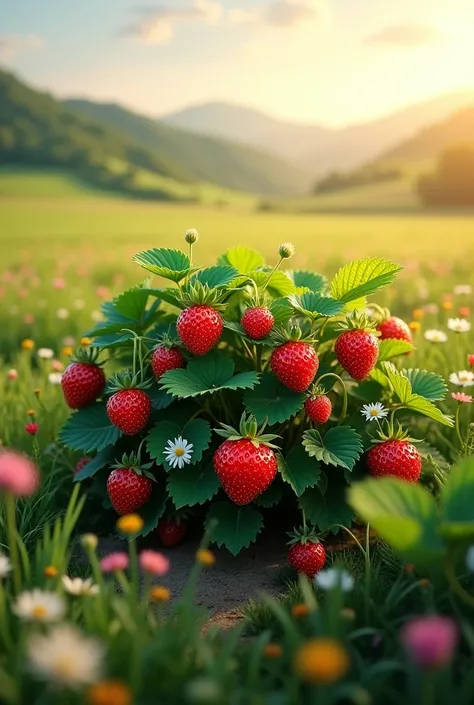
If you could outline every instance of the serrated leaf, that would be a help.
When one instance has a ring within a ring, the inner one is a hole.
[[[444,399],[446,394],[447,388],[445,381],[441,376],[433,372],[429,372],[425,370],[417,369],[404,369],[400,372],[409,379],[413,393],[421,396],[430,401],[440,401]]]
[[[181,435],[181,427],[177,424],[170,421],[160,421],[148,432],[146,444],[147,449],[152,459],[155,459],[158,465],[163,465],[169,472],[170,466],[164,456],[166,446],[169,440],[173,440]]]
[[[198,280],[201,284],[209,286],[210,288],[223,287],[230,283],[239,273],[235,267],[229,266],[216,265],[202,270],[200,271],[192,277],[192,281]]]
[[[188,256],[180,250],[164,248],[155,248],[135,254],[133,260],[145,269],[156,275],[178,283],[188,275],[192,270]]]
[[[395,478],[384,477],[375,479],[368,479],[349,488],[348,501],[360,517],[374,528],[376,532],[396,550],[403,554],[406,559],[421,562],[438,561],[442,556],[445,550],[438,531],[437,505],[433,497],[420,486]]]
[[[209,447],[212,433],[210,425],[208,422],[202,419],[193,419],[186,424],[183,429],[181,434],[183,438],[193,445],[190,464],[194,465],[202,459],[203,452]]]
[[[120,430],[111,423],[107,415],[105,405],[100,403],[75,411],[67,420],[59,433],[59,440],[71,449],[84,451],[86,453],[103,451],[107,446],[115,444],[122,435]]]
[[[454,427],[454,421],[452,417],[444,414],[434,404],[423,397],[415,394],[412,394],[405,404],[409,409],[416,411],[427,417],[432,419],[446,426],[450,427]]]
[[[104,348],[121,347],[129,346],[134,337],[133,333],[127,332],[122,333],[118,333],[107,335],[99,336],[94,339],[91,345],[94,347],[104,349]]]
[[[172,404],[174,400],[173,396],[169,394],[163,390],[153,386],[146,392],[152,401],[152,405],[153,409],[158,410],[162,410],[168,408]]]
[[[167,303],[178,308],[183,308],[183,305],[179,298],[179,292],[176,288],[172,288],[158,289],[150,288],[146,290],[149,296],[154,296]]]
[[[294,314],[293,307],[289,303],[287,298],[282,298],[273,300],[269,306],[269,308],[274,318],[275,325],[283,324],[289,321]]]
[[[99,324],[103,325],[104,323],[111,324],[121,324],[126,328],[128,324],[133,323],[133,319],[131,319],[121,313],[116,309],[114,301],[106,301],[101,304],[100,309],[103,315],[105,320]]]
[[[288,272],[288,276],[292,279],[297,288],[306,288],[315,293],[320,293],[327,287],[327,279],[321,274],[308,271],[299,270],[299,271]]]
[[[278,459],[278,469],[284,481],[290,484],[296,495],[300,497],[308,487],[312,487],[318,484],[321,476],[321,469],[318,461],[314,458],[309,457],[302,445],[298,445],[290,451],[286,459],[280,454],[277,455]]]
[[[450,465],[448,461],[442,454],[439,449],[425,441],[418,443],[416,447],[420,455],[425,462],[431,458],[434,463],[442,470],[446,470],[449,469]]]
[[[238,506],[229,502],[217,502],[211,506],[206,518],[206,526],[209,526],[211,522],[217,521],[211,535],[211,540],[216,543],[219,547],[224,545],[233,555],[237,555],[241,549],[249,546],[257,537],[263,527],[263,519],[261,513],[251,506]]]
[[[282,490],[281,485],[274,481],[267,490],[260,495],[255,501],[256,504],[264,508],[269,508],[274,506],[278,504],[282,497]]]
[[[453,469],[441,495],[442,517],[441,532],[444,538],[458,540],[463,539],[472,541],[474,537],[474,460],[471,456],[461,460]]]
[[[363,451],[363,447],[361,438],[357,432],[352,428],[348,426],[338,426],[328,430],[323,437],[316,429],[307,430],[303,435],[303,446],[310,457],[314,457],[318,460],[328,465],[340,466],[351,471]]]
[[[168,491],[171,498],[177,509],[188,506],[200,505],[211,499],[217,492],[220,486],[220,483],[212,464],[197,467],[193,466],[187,466],[182,469],[174,469],[169,472],[168,485]]]
[[[184,398],[194,397],[208,393],[212,394],[224,389],[232,390],[253,388],[258,382],[259,378],[258,374],[252,371],[244,372],[234,375],[234,364],[231,358],[218,351],[214,351],[203,357],[191,359],[186,368],[167,371],[160,379],[160,386],[175,397]]]
[[[265,262],[263,256],[257,251],[251,248],[244,246],[238,246],[231,248],[220,258],[219,263],[231,265],[237,269],[239,273],[246,274],[263,266]]]
[[[296,288],[292,280],[282,271],[276,271],[273,275],[266,289],[273,297],[278,298],[287,296],[296,292]],[[260,271],[253,271],[249,273],[249,277],[254,280],[254,281],[259,288],[264,286],[267,282],[272,270],[268,269]]]
[[[147,290],[140,286],[136,286],[124,292],[114,300],[114,304],[116,311],[136,322],[140,322],[145,312],[149,295]]]
[[[294,416],[302,409],[306,396],[305,394],[297,393],[290,390],[286,387],[272,374],[263,374],[259,383],[254,389],[246,391],[244,395],[244,405],[256,418],[258,423],[262,423],[265,418],[268,418],[269,425],[280,423]]]
[[[115,459],[115,452],[114,446],[108,446],[102,450],[93,458],[78,472],[74,474],[73,481],[76,482],[93,477],[98,471],[113,463]]]
[[[378,362],[389,360],[394,357],[408,353],[414,350],[413,344],[407,341],[398,339],[385,339],[379,341],[379,351]]]
[[[307,519],[310,522],[321,531],[329,530],[337,524],[350,527],[354,518],[353,510],[348,504],[346,500],[347,485],[339,483],[330,482],[323,496],[319,487],[308,488],[299,499],[299,504],[304,511]],[[333,532],[337,533],[338,529],[334,527]]]
[[[299,296],[292,295],[288,297],[289,302],[296,310],[306,316],[314,319],[319,316],[329,317],[338,315],[342,312],[344,307],[343,303],[328,296],[324,296],[311,292],[307,292]]]
[[[331,284],[331,293],[334,298],[346,303],[354,301],[359,298],[367,296],[374,293],[381,288],[393,282],[397,273],[402,269],[400,266],[390,261],[380,258],[366,258],[351,262],[341,268],[336,274]]]
[[[402,404],[407,403],[412,394],[411,384],[407,377],[401,374],[391,362],[383,362],[381,365],[382,370],[387,377],[394,392],[397,396]]]

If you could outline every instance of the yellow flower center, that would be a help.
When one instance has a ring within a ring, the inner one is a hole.
[[[48,613],[47,609],[42,605],[38,605],[33,608],[32,613],[35,618],[39,619],[43,619]]]
[[[178,458],[179,457],[183,456],[185,452],[183,448],[180,447],[175,449],[175,454]]]
[[[379,410],[377,409],[371,409],[370,411],[370,415],[374,417],[377,417],[379,414]]]
[[[134,514],[129,514],[123,516],[118,520],[116,525],[119,530],[124,534],[134,534],[138,532],[143,528],[144,522],[141,516]]]

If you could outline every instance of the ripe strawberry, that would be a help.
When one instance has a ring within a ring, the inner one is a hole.
[[[274,317],[270,310],[266,307],[261,306],[259,307],[248,308],[244,313],[241,320],[241,324],[248,337],[255,340],[260,340],[266,337],[272,330],[274,323]]]
[[[316,424],[324,424],[329,420],[332,410],[332,404],[329,398],[323,394],[316,396],[312,396],[307,399],[305,403],[305,410],[308,417]]]
[[[220,312],[210,306],[197,304],[183,310],[179,316],[177,322],[177,332],[182,342],[189,351],[195,355],[202,356],[206,354],[217,344],[221,337],[223,330],[223,319]]]
[[[370,473],[375,476],[384,476],[388,475],[400,478],[410,482],[417,482],[421,476],[422,461],[416,447],[406,439],[390,439],[377,444],[369,451],[367,460]]]
[[[178,545],[181,542],[185,535],[187,530],[187,524],[178,516],[176,517],[166,517],[158,522],[157,532],[161,542],[164,546],[171,547]]]
[[[335,345],[335,353],[339,362],[354,380],[362,380],[367,377],[377,362],[379,351],[379,346],[377,338],[374,334],[366,330],[358,329],[351,329],[342,333],[337,339]]]
[[[411,343],[413,339],[409,326],[401,319],[397,317],[391,317],[380,323],[377,329],[381,334],[379,339],[397,339],[404,340]]]
[[[241,420],[239,431],[223,424],[223,429],[215,430],[218,434],[223,436],[227,439],[219,446],[214,455],[213,460],[214,467],[224,490],[231,500],[238,505],[245,505],[251,502],[269,487],[276,475],[278,462],[271,441],[278,436],[263,433],[265,422],[259,430],[254,416],[246,417],[244,412]]]
[[[62,376],[61,384],[64,397],[67,405],[72,409],[79,409],[87,406],[93,403],[103,393],[106,381],[105,375],[103,370],[97,363],[98,351],[88,351],[80,348],[72,359]]]
[[[134,512],[145,504],[152,494],[153,484],[150,478],[145,475],[139,474],[136,468],[117,467],[110,474],[107,480],[107,491],[112,504],[115,510],[118,514],[123,515]]]
[[[110,421],[126,435],[134,435],[140,432],[146,425],[149,419],[152,407],[152,403],[150,398],[143,390],[135,388],[119,390],[109,398],[106,408]]]
[[[271,368],[274,373],[281,382],[292,391],[299,392],[305,391],[313,381],[319,368],[319,360],[315,350],[311,344],[300,341],[289,341],[274,349],[271,356]]]
[[[304,573],[308,578],[313,579],[316,574],[324,567],[326,560],[326,552],[323,545],[314,534],[305,530],[299,530],[290,535],[292,538],[288,555],[289,564],[299,573]]]
[[[186,361],[180,349],[176,347],[168,347],[165,345],[160,345],[155,348],[153,353],[151,362],[154,374],[158,381],[164,373],[169,370],[181,368],[185,366]]]
[[[91,457],[85,456],[78,460],[74,469],[74,475],[81,471],[92,459]]]

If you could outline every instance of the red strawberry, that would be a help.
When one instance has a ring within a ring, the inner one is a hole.
[[[248,308],[244,313],[241,320],[241,324],[248,337],[255,340],[260,340],[266,337],[272,330],[274,323],[274,316],[268,308],[263,306],[261,307]]]
[[[410,482],[417,482],[421,476],[422,460],[415,446],[406,439],[390,439],[377,444],[369,451],[367,460],[370,473],[375,476],[384,476],[388,475],[400,478]]]
[[[107,491],[112,504],[115,510],[118,514],[123,515],[134,512],[145,504],[152,494],[153,483],[149,477],[139,474],[135,468],[118,467],[111,472],[107,481]]]
[[[76,354],[62,375],[61,383],[62,389],[66,403],[71,409],[79,409],[87,406],[93,403],[103,393],[106,381],[105,375],[103,369],[96,363],[98,355],[98,351],[87,351],[81,348]]]
[[[358,329],[353,329],[343,332],[337,339],[335,345],[335,353],[339,362],[354,380],[361,380],[365,379],[374,367],[377,361],[379,352],[379,344],[376,336],[372,333],[366,330]]]
[[[81,471],[92,459],[91,457],[85,456],[78,461],[74,469],[74,475]]]
[[[216,450],[213,460],[214,467],[224,490],[231,500],[238,505],[246,505],[252,501],[269,487],[276,475],[278,462],[271,441],[277,437],[271,434],[263,434],[265,423],[258,429],[256,419],[252,416],[245,418],[245,412],[241,419],[239,431],[223,424],[223,428],[215,431],[227,439]]]
[[[162,544],[168,547],[172,547],[177,545],[181,542],[185,535],[187,530],[187,523],[178,517],[166,517],[158,522],[157,532]]]
[[[411,343],[413,339],[409,326],[401,319],[397,317],[391,317],[380,323],[377,329],[381,334],[380,339],[400,339]]]
[[[197,304],[185,309],[180,314],[177,321],[177,331],[180,338],[183,343],[188,350],[195,355],[202,356],[206,354],[217,344],[221,337],[223,330],[223,319],[220,312],[210,306]]]
[[[326,560],[326,552],[322,543],[318,542],[315,538],[304,538],[293,544],[289,550],[288,557],[289,564],[299,573],[304,573],[308,578],[313,579],[316,574],[324,567]]]
[[[107,413],[110,421],[126,435],[134,435],[140,432],[146,425],[149,419],[152,407],[152,403],[150,398],[143,390],[135,388],[120,389],[108,399],[107,406]]]
[[[314,379],[319,367],[319,360],[315,350],[311,344],[300,341],[289,341],[274,349],[271,356],[271,367],[274,373],[283,384],[291,390],[297,392],[305,391]]]
[[[160,345],[155,348],[153,353],[151,362],[154,374],[158,381],[166,371],[174,369],[183,368],[186,361],[180,349],[176,347],[168,347],[164,345]]]
[[[310,397],[305,401],[305,410],[308,417],[316,424],[323,424],[327,422],[330,417],[332,410],[332,404],[329,398],[325,395],[321,394],[321,395]]]

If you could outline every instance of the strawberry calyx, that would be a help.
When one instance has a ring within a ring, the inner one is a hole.
[[[216,310],[221,311],[225,309],[224,299],[229,295],[229,290],[225,287],[218,287],[210,288],[207,284],[203,284],[196,279],[189,282],[182,287],[179,300],[183,308],[188,308],[195,305],[203,305],[211,307]]]
[[[77,349],[70,357],[70,363],[76,363],[93,364],[99,367],[103,365],[106,361],[99,361],[98,358],[100,354],[100,350],[98,348],[90,347],[90,346],[86,348],[82,347]]]
[[[314,529],[307,526],[296,528],[291,532],[286,533],[290,539],[286,545],[292,546],[298,544],[304,545],[307,543],[320,543],[321,539],[316,533]]]
[[[365,314],[355,310],[342,321],[338,322],[337,327],[338,331],[359,330],[365,330],[377,336],[381,334],[377,329],[377,325],[379,325],[379,321],[372,320]]]
[[[169,350],[173,348],[179,348],[182,352],[183,350],[180,344],[181,342],[177,336],[173,336],[168,333],[165,333],[154,339],[155,345],[153,348],[154,351],[158,348],[163,347]]]
[[[308,391],[307,395],[307,399],[315,400],[319,397],[327,395],[327,392],[323,386],[318,384],[319,383],[315,383]]]
[[[133,452],[129,454],[124,453],[122,457],[121,461],[117,461],[111,465],[111,468],[116,469],[125,469],[131,471],[140,476],[145,476],[156,482],[155,476],[147,471],[153,466],[153,462],[146,463],[142,463],[140,457],[140,448],[137,453]]]
[[[140,374],[138,373],[134,375],[130,369],[116,374],[109,379],[108,388],[108,392],[113,393],[125,390],[132,389],[147,390],[152,384],[150,380],[140,380]]]
[[[390,319],[392,314],[389,309],[385,307],[381,307],[381,306],[375,303],[369,303],[369,309],[374,312],[372,317],[376,319],[377,326],[384,322]]]
[[[318,340],[310,333],[304,333],[299,325],[292,325],[287,328],[281,326],[277,328],[274,328],[270,334],[272,341],[275,345],[280,345],[289,342],[302,342],[310,344],[315,344]]]
[[[259,428],[256,418],[251,414],[247,415],[243,412],[238,430],[228,425],[220,423],[222,428],[214,429],[216,433],[230,441],[236,441],[244,439],[250,440],[254,446],[258,448],[260,444],[278,450],[278,446],[274,445],[272,441],[281,437],[275,434],[263,434],[269,420],[265,419]]]
[[[398,422],[396,428],[393,421],[386,421],[384,428],[380,427],[377,431],[377,438],[373,438],[371,441],[372,444],[378,444],[393,440],[402,441],[406,441],[412,443],[418,443],[422,442],[422,439],[413,439],[406,430]]]

